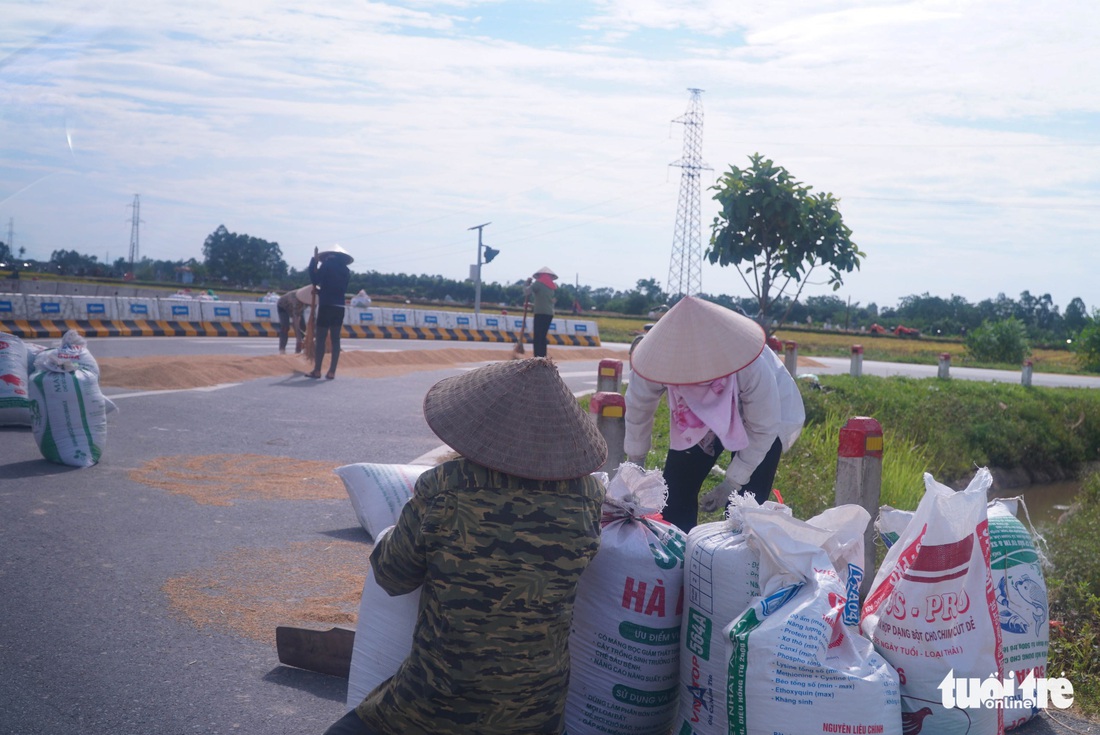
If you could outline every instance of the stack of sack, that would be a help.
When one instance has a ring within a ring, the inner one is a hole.
[[[30,426],[42,456],[49,461],[74,467],[89,467],[99,462],[106,444],[106,414],[117,409],[102,393],[99,386],[99,366],[86,347],[86,341],[78,332],[71,330],[64,334],[60,346],[52,348],[24,342],[12,334],[0,333],[0,426]]]

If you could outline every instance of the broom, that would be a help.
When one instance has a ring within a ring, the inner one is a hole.
[[[522,328],[517,336],[515,345],[513,349],[514,358],[525,354],[525,346],[524,346],[526,326],[526,318],[528,309],[529,301],[525,299],[523,320],[522,321]]]
[[[315,356],[314,356],[316,321],[316,311],[317,291],[315,286],[311,291],[310,315],[307,324],[303,345],[302,355],[309,365],[313,367]]]

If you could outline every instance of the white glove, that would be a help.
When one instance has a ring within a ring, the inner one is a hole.
[[[639,466],[644,468],[645,464],[646,455],[645,454],[641,455],[627,456],[627,461],[631,463]]]
[[[699,505],[700,509],[705,512],[712,512],[724,508],[728,505],[730,497],[735,493],[739,493],[742,486],[727,477],[713,489],[709,492],[701,497]]]

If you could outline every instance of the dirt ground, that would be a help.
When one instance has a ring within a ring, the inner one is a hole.
[[[201,355],[139,358],[99,358],[100,386],[146,390],[189,389],[297,373],[306,374],[313,366],[301,355],[276,355],[258,356]],[[493,347],[460,347],[435,350],[411,350],[395,352],[341,351],[338,373],[341,377],[381,378],[416,370],[433,370],[456,365],[513,359],[512,346],[501,345]],[[556,361],[612,359],[628,360],[628,353],[622,349],[594,348],[555,350],[551,348],[547,356]]]

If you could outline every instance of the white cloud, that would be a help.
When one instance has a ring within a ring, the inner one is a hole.
[[[1093,206],[1099,184],[1097,11],[1091,3],[1063,0],[1041,7],[1019,2],[776,2],[745,7],[725,2],[564,2],[551,6],[572,14],[521,43],[498,29],[509,2],[121,4],[8,2],[0,47],[0,221],[14,221],[17,242],[38,258],[62,248],[121,257],[129,242],[128,204],[142,194],[142,253],[157,258],[201,257],[202,240],[218,226],[279,242],[289,263],[302,268],[314,245],[338,241],[356,250],[358,268],[464,277],[477,242],[468,226],[493,221],[483,235],[503,252],[484,272],[487,279],[513,281],[546,264],[594,286],[632,287],[639,278],[666,279],[679,187],[682,128],[670,122],[686,110],[689,86],[705,89],[704,157],[716,176],[759,150],[818,190],[832,191],[868,260],[838,294],[890,306],[907,293],[960,294],[973,301],[1022,291],[1050,292],[1062,307],[1077,295],[1090,302],[1089,258],[1099,219]],[[744,293],[736,273],[704,264],[704,291]],[[704,188],[703,239],[715,210]]]

